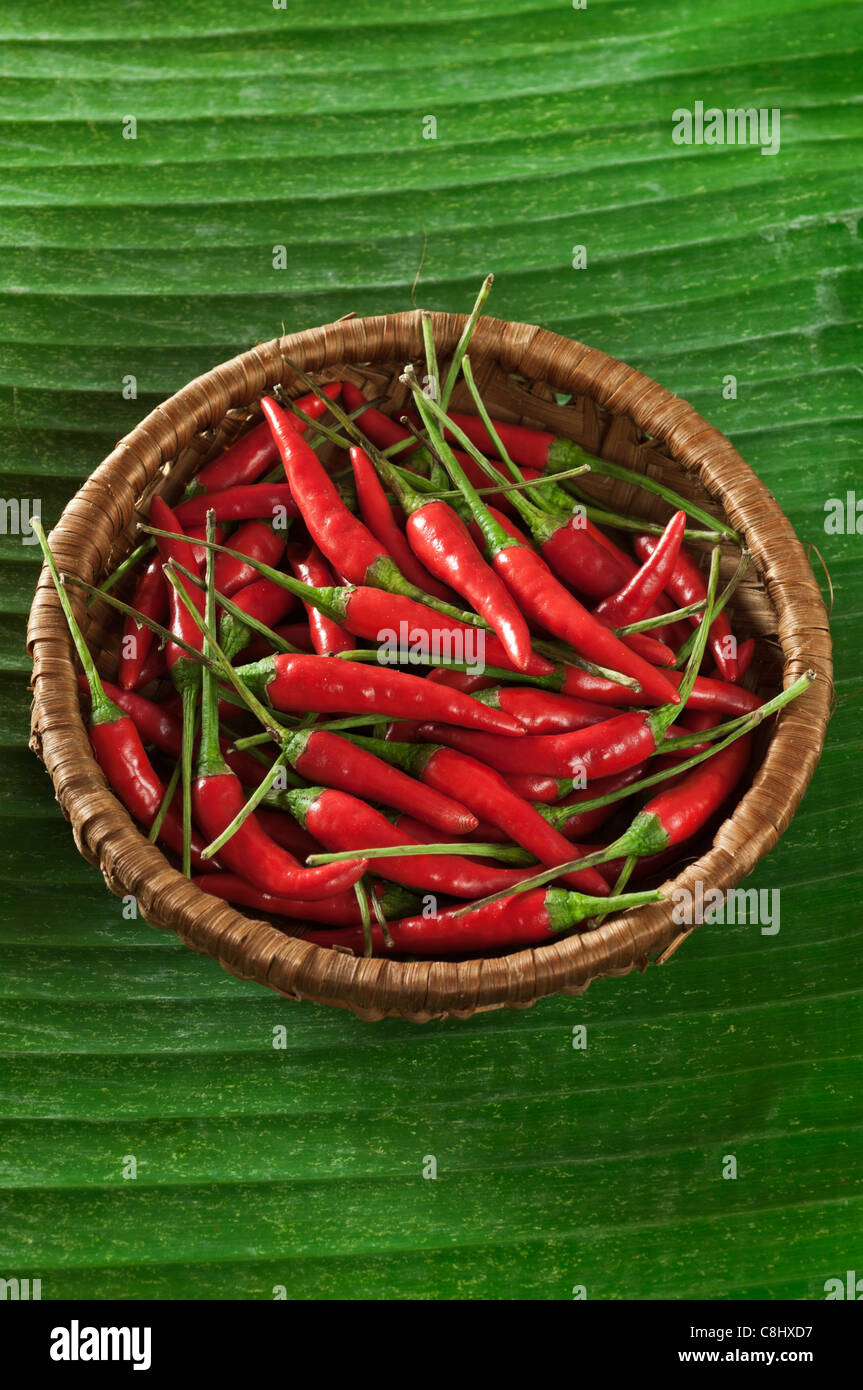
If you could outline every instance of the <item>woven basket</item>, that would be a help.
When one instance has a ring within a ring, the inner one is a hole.
[[[472,340],[471,357],[478,383],[494,414],[567,434],[591,452],[656,476],[730,522],[744,537],[754,561],[732,604],[735,631],[758,638],[753,671],[767,696],[812,667],[820,679],[781,716],[762,743],[753,782],[715,833],[711,845],[673,881],[692,890],[697,879],[725,891],[746,876],[786,829],[818,762],[830,709],[832,665],[827,616],[804,551],[775,500],[722,434],[653,380],[601,352],[530,325],[482,318]],[[140,832],[108,787],[91,751],[79,704],[73,648],[47,570],[43,568],[30,615],[27,644],[33,658],[32,745],[47,767],[81,853],[101,870],[113,893],[135,895],[148,922],[170,930],[238,977],[257,981],[291,998],[344,1006],[368,1021],[392,1015],[419,1022],[504,1007],[525,1007],[547,994],[582,992],[597,976],[625,974],[654,958],[663,963],[689,933],[673,923],[671,902],[664,901],[547,945],[490,959],[404,963],[320,949],[236,910],[194,888]],[[387,395],[396,414],[407,398],[398,374],[423,352],[420,315],[407,314],[344,320],[254,348],[192,382],[148,416],[105,460],[67,506],[51,538],[61,572],[96,583],[137,544],[136,526],[155,490],[173,502],[195,471],[259,416],[258,397],[280,381],[294,395],[302,389],[282,360],[283,352],[323,380],[351,379],[376,396]],[[69,593],[101,668],[110,674],[116,665],[118,621],[105,604],[86,612],[81,589]],[[664,521],[670,513],[658,499],[615,481],[591,477],[587,485],[597,497]],[[465,318],[437,313],[433,323],[441,366],[455,347]],[[726,578],[736,566],[737,553],[730,547],[720,574]],[[453,407],[471,409],[466,397],[454,396]],[[556,393],[571,395],[567,404],[557,405]]]

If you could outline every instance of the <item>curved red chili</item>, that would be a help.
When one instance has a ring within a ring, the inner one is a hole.
[[[284,797],[299,820],[329,850],[362,853],[362,849],[415,845],[422,842],[394,827],[386,817],[356,797],[340,791],[317,787],[285,792]],[[456,856],[427,854],[374,859],[374,870],[379,876],[413,889],[428,890],[447,896],[469,898],[515,886],[529,875],[533,870],[509,869]]]
[[[524,689],[500,686],[474,692],[477,699],[514,717],[523,725],[526,733],[541,735],[582,729],[608,719],[608,709],[603,705],[540,689]]]
[[[181,502],[175,509],[175,515],[187,531],[192,526],[205,524],[207,513],[212,510],[217,522],[229,522],[280,517],[295,517],[300,514],[287,483],[258,483],[254,485],[237,486],[215,493],[197,494]]]
[[[236,608],[273,630],[296,605],[296,598],[289,590],[269,579],[256,577],[254,581],[236,591],[233,596],[233,602]],[[243,622],[235,613],[225,612],[220,620],[219,643],[230,661],[247,645],[253,633],[252,628]]]
[[[350,449],[350,457],[357,489],[357,497],[361,516],[366,526],[393,558],[402,574],[421,590],[448,602],[454,597],[452,590],[437,581],[416,558],[393,514],[392,509],[373,465],[363,449],[355,446]]]
[[[304,601],[304,607],[308,616],[310,636],[315,653],[324,656],[350,650],[356,645],[349,634],[335,621],[319,608]],[[334,576],[320,552],[313,546],[303,549],[296,545],[290,545],[286,553],[293,573],[298,580],[314,588],[333,588]]]
[[[266,419],[232,445],[220,456],[202,468],[194,481],[195,485],[211,493],[237,486],[251,484],[278,460],[278,452]],[[324,414],[326,406],[317,394],[311,393],[298,399],[296,403],[308,415],[316,419]],[[322,393],[332,400],[337,399],[341,389],[341,383],[331,383],[321,388]],[[294,417],[297,432],[304,433],[308,425],[298,417]]]
[[[132,690],[139,681],[144,664],[153,642],[154,635],[152,629],[128,616],[124,620],[118,666],[118,683],[124,690]],[[143,615],[163,624],[169,609],[168,588],[162,571],[163,559],[157,551],[142,572],[131,600],[131,606]]]
[[[372,748],[382,757],[389,758],[431,788],[441,792],[446,788],[477,816],[483,818],[506,832],[512,840],[527,850],[548,867],[569,862],[574,857],[572,846],[537,810],[513,791],[499,774],[475,758],[444,747],[430,747],[355,737],[350,740],[364,749]],[[607,885],[594,869],[581,874],[566,876],[565,881],[581,891],[602,895]],[[419,807],[407,808],[409,813],[426,820]]]
[[[686,513],[681,510],[675,513],[640,568],[621,589],[601,602],[594,610],[594,616],[614,628],[641,621],[664,588],[675,567],[686,524]]]
[[[388,926],[392,947],[387,947],[380,926],[372,925],[373,950],[380,954],[401,954],[420,957],[440,957],[513,950],[544,944],[595,914],[623,911],[659,900],[659,893],[639,893],[610,898],[594,898],[560,889],[539,889],[488,904],[462,917],[451,911],[443,911],[433,916],[417,916],[389,922]],[[360,954],[363,949],[363,930],[353,927],[346,930],[314,931],[305,932],[302,939],[322,947],[346,947]]]
[[[470,833],[476,826],[478,818],[455,798],[455,787],[448,795],[440,785],[423,785],[360,743],[327,731],[308,730],[297,731],[283,746],[288,761],[305,780],[331,788],[352,792],[361,789],[366,799],[407,812],[439,830],[458,836]]]
[[[686,547],[681,545],[672,574],[667,577],[664,586],[665,591],[679,607],[706,600],[707,588],[706,579]],[[734,682],[737,677],[736,645],[726,613],[722,610],[712,622],[709,637],[709,644],[718,668],[727,681]],[[634,537],[634,548],[641,559],[646,559],[653,555],[658,543],[655,537],[645,535]],[[702,614],[696,614],[689,621],[696,628],[702,622]]]
[[[474,729],[523,738],[525,732],[517,720],[483,705],[473,698],[400,671],[306,654],[281,654],[239,669],[238,673],[253,690],[264,691],[273,708],[289,712],[373,713],[392,718],[434,718]]]
[[[285,535],[273,529],[272,524],[259,520],[252,520],[242,524],[231,538],[231,549],[242,555],[274,567],[282,555],[285,545]],[[230,597],[259,578],[259,573],[253,566],[231,555],[220,553],[215,556],[214,567],[214,587],[216,591]]]

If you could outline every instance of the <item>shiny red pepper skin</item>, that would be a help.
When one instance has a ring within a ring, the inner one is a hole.
[[[350,888],[365,873],[366,861],[361,858],[309,869],[300,866],[291,854],[267,837],[253,812],[219,851],[219,857],[224,864],[262,890],[280,896],[313,900],[323,899]],[[229,772],[197,777],[192,786],[192,797],[195,820],[210,842],[225,829],[244,806],[246,797],[238,778]]]
[[[175,515],[186,531],[192,526],[205,525],[207,513],[212,509],[218,522],[230,522],[258,519],[262,520],[285,516],[295,517],[300,514],[287,483],[259,483],[254,485],[238,486],[214,493],[199,494],[186,499],[175,508]]]
[[[479,954],[537,946],[553,941],[559,932],[570,929],[575,923],[566,912],[566,904],[571,895],[561,890],[539,888],[485,905],[462,917],[455,916],[453,911],[443,911],[432,917],[417,916],[390,922],[388,927],[393,943],[393,949],[386,947],[380,927],[375,924],[372,930],[373,951],[378,955],[399,954],[420,957],[440,957]],[[302,939],[319,946],[332,948],[342,946],[361,954],[363,949],[362,930],[353,927],[343,931],[311,931],[303,934]]]
[[[644,693],[673,703],[677,697],[664,674],[647,664],[593,617],[558,581],[538,554],[525,545],[504,546],[493,557],[493,565],[529,620],[544,627],[588,659],[637,680]]]
[[[380,562],[391,558],[365,525],[351,514],[317,456],[293,426],[291,418],[273,401],[265,397],[261,404],[277,445],[293,495],[311,537],[325,558],[353,583],[369,583],[380,570]]]
[[[419,756],[411,749],[408,755],[417,765],[419,777],[423,783],[440,791],[447,787],[477,816],[486,819],[499,828],[547,867],[565,864],[580,852],[529,804],[516,794],[499,774],[473,757],[442,747],[431,750],[427,757]],[[607,885],[593,868],[566,876],[562,881],[585,893],[603,896]],[[398,745],[390,744],[395,756]]]
[[[97,761],[112,789],[132,816],[147,830],[153,823],[163,800],[165,789],[148,758],[137,729],[130,717],[91,725],[89,736]],[[162,822],[159,838],[178,853],[182,853],[183,845],[182,821],[177,809],[178,794],[170,805]],[[192,864],[201,865],[200,854],[204,846],[200,837],[193,833],[191,844]]]
[[[661,593],[674,570],[686,526],[686,513],[677,510],[640,568],[621,589],[603,600],[594,611],[593,615],[614,628],[638,622],[645,618],[654,603]]]
[[[242,524],[231,538],[230,548],[261,562],[276,567],[285,547],[285,533],[274,529],[269,523],[259,520],[252,520]],[[214,563],[214,586],[217,592],[231,597],[241,589],[252,584],[260,578],[259,572],[252,566],[231,555],[217,553]]]
[[[269,809],[264,805],[259,805],[256,809],[255,814],[264,832],[277,844],[287,850],[301,862],[305,861],[308,856],[322,851],[323,846],[301,826],[288,811]],[[355,901],[355,894],[350,894]]]
[[[143,741],[152,744],[175,757],[179,757],[182,737],[182,723],[174,712],[134,692],[121,689],[103,678],[102,683],[106,695],[131,718]],[[89,685],[83,673],[77,679],[79,688],[89,696]]]
[[[445,601],[451,601],[454,597],[451,589],[438,582],[416,558],[393,512],[374,467],[363,449],[355,446],[349,450],[356,486],[360,513],[365,524],[371,533],[392,557],[405,577],[423,591]]]
[[[153,642],[154,632],[149,628],[128,616],[124,620],[118,667],[118,683],[125,690],[133,690],[140,678],[144,664]],[[162,571],[162,558],[157,552],[144,569],[131,600],[131,606],[143,615],[163,624],[168,614],[168,587]]]
[[[280,654],[256,665],[239,669],[240,675],[256,688],[264,688],[268,699],[274,708],[290,712],[376,713],[389,718],[435,718],[469,728],[524,738],[522,726],[512,717],[488,708],[473,698],[397,670],[304,654],[292,655]]]
[[[404,624],[411,643],[424,644],[433,653],[449,633],[459,634],[462,641],[469,641],[472,645],[461,650],[474,652],[481,665],[510,671],[516,669],[508,651],[496,635],[444,616],[403,595],[385,593],[379,589],[358,585],[349,590],[343,622],[347,630],[370,641],[381,641],[383,632],[393,632],[398,638]],[[529,650],[525,675],[549,675],[555,670],[553,664]]]
[[[517,741],[477,732],[467,735],[464,730],[441,724],[423,724],[418,734],[422,741],[442,744],[470,754],[503,773],[524,772],[545,773],[554,777],[577,777],[584,774],[588,782],[621,772],[648,757],[657,747],[647,715],[636,712],[622,714],[583,730],[561,734],[540,736],[528,735]]]
[[[680,844],[698,832],[721,807],[738,783],[748,763],[752,741],[752,734],[746,734],[664,788],[643,807],[630,829],[636,832],[648,827],[651,835],[650,853]]]
[[[424,785],[362,747],[334,733],[313,730],[300,732],[290,744],[289,760],[298,773],[309,782],[353,793],[361,788],[364,798],[411,814],[438,830],[453,836],[466,835],[476,827],[477,817],[452,797],[454,793],[432,782]]]
[[[235,606],[254,619],[272,629],[286,617],[296,605],[297,601],[294,595],[268,578],[259,578],[235,592],[232,598]],[[225,612],[221,619],[219,633],[220,644],[230,660],[247,644],[252,631],[235,613]]]
[[[705,577],[686,548],[681,545],[673,571],[664,584],[665,591],[678,607],[706,600],[707,586]],[[714,620],[710,627],[709,645],[717,665],[725,680],[733,683],[737,678],[737,656],[728,654],[735,648],[733,634],[726,614],[723,610]],[[652,555],[658,544],[656,537],[646,536],[636,536],[633,546],[641,559],[647,559]],[[692,626],[699,626],[702,616],[698,614],[689,620]]]
[[[367,406],[357,418],[357,423],[367,437],[378,449],[385,450],[409,436],[407,430],[375,407]],[[347,380],[343,385],[343,401],[348,412],[353,413],[363,406],[365,399],[360,389]],[[412,450],[405,450],[405,455]]]
[[[523,726],[526,733],[541,735],[564,732],[586,728],[609,718],[607,708],[599,704],[581,700],[565,695],[540,689],[495,687],[478,695],[482,701],[515,717]]]
[[[360,922],[359,907],[355,892],[347,890],[323,900],[309,900],[293,899],[268,893],[256,888],[238,875],[225,873],[206,873],[192,878],[192,883],[202,891],[233,904],[274,915],[329,924],[334,927],[351,926]]]
[[[147,660],[152,648],[154,633],[151,629],[128,616],[124,622],[118,667],[118,682],[123,689],[131,690],[153,678],[147,668]],[[164,624],[169,612],[169,587],[162,571],[162,555],[158,552],[145,568],[131,600],[131,606],[143,615]],[[205,526],[184,528],[189,536],[198,539],[203,537]],[[196,570],[203,564],[205,553],[202,547],[194,547]],[[218,527],[214,538],[220,543],[224,538],[224,532]]]
[[[335,790],[309,788],[307,792],[287,794],[293,804],[303,803],[302,815],[306,828],[332,852],[349,851],[361,854],[363,848],[414,845],[422,842],[394,827],[387,818],[354,796]],[[461,857],[430,854],[395,858],[374,859],[374,871],[381,877],[413,889],[426,890],[452,897],[473,898],[515,886],[535,870],[516,870],[468,860]]]
[[[173,588],[169,585],[169,629],[189,646],[198,651],[203,650],[203,639],[201,631]],[[193,544],[189,540],[178,541],[159,536],[156,541],[163,564],[171,561],[184,566],[193,573],[201,574]],[[168,642],[165,649],[167,665],[175,680],[198,680],[199,668],[193,668],[192,659],[176,644]],[[153,495],[150,506],[150,522],[156,527],[164,531],[175,533],[182,530],[173,512],[159,495]],[[204,591],[178,577],[186,595],[203,617],[205,608]]]
[[[723,714],[736,715],[748,713],[759,707],[762,701],[749,691],[739,686],[700,676],[695,681],[692,693],[686,704],[687,709],[711,709]],[[644,705],[660,703],[641,694],[635,695],[617,685],[572,666],[561,668],[560,691],[600,703],[616,706],[637,704]],[[681,671],[669,670],[663,673],[675,687],[679,687],[683,675]]]
[[[131,718],[144,742],[150,743],[175,758],[180,757],[182,742],[182,723],[177,713],[180,697],[175,695],[170,703],[158,704],[134,692],[126,692],[103,680],[103,687],[107,695]],[[228,739],[223,737],[220,741],[221,750],[231,768],[246,785],[254,787],[261,781],[266,768],[244,751],[230,750]],[[79,681],[82,690],[88,691],[86,677],[80,676]]]
[[[253,484],[257,478],[276,462],[279,454],[265,419],[226,450],[221,456],[204,466],[195,479],[195,484],[211,493],[242,485]],[[298,399],[296,403],[308,415],[317,419],[324,414],[326,407],[316,394],[311,393]],[[332,383],[322,388],[322,393],[334,401],[340,393],[340,383]],[[294,417],[296,431],[303,434],[307,427],[304,421]]]
[[[675,654],[674,650],[651,634],[639,633],[620,636],[621,641],[642,659],[650,664],[661,668],[672,667],[675,661]]]
[[[432,501],[411,512],[406,521],[406,531],[412,551],[432,574],[464,597],[492,628],[503,645],[517,670],[528,670],[531,658],[531,641],[525,617],[492,566],[486,563],[462,520],[446,502]]]
[[[308,617],[311,642],[316,654],[324,656],[350,650],[355,647],[355,643],[345,629],[318,609],[308,604],[303,604]],[[290,567],[295,577],[305,583],[318,588],[332,587],[335,577],[320,552],[313,545],[305,549],[295,545],[290,545],[287,552]]]

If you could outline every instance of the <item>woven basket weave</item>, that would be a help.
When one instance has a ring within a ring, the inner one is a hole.
[[[820,679],[781,716],[767,738],[751,785],[714,835],[711,847],[673,881],[692,890],[697,879],[725,891],[740,881],[775,843],[795,812],[820,756],[830,709],[832,666],[827,616],[805,553],[775,500],[722,434],[708,425],[690,406],[647,377],[601,352],[530,325],[480,319],[470,351],[476,377],[493,414],[566,434],[595,454],[649,473],[727,519],[744,537],[754,561],[732,604],[735,631],[758,638],[754,672],[766,695],[812,668]],[[135,895],[148,922],[175,931],[188,945],[217,959],[229,972],[287,995],[346,1007],[366,1020],[397,1016],[418,1022],[502,1007],[524,1007],[553,992],[581,993],[593,979],[666,960],[688,933],[673,923],[670,901],[608,920],[597,929],[493,959],[404,963],[320,949],[236,911],[192,886],[140,832],[107,786],[91,752],[79,702],[72,645],[47,570],[43,568],[30,614],[27,644],[33,659],[32,745],[47,767],[81,853],[101,870],[113,893]],[[366,319],[348,319],[256,347],[192,382],[149,415],[105,460],[67,506],[51,539],[62,573],[96,583],[137,544],[136,526],[155,490],[174,501],[199,466],[219,453],[258,414],[258,397],[280,381],[294,395],[302,389],[281,358],[286,354],[323,380],[351,379],[374,395],[387,395],[397,415],[407,396],[398,379],[405,363],[423,353],[418,312]],[[81,589],[69,593],[99,666],[109,675],[116,665],[118,622],[105,604],[86,612]],[[598,499],[665,521],[669,511],[658,499],[619,482],[591,476],[586,485]],[[464,316],[435,314],[434,331],[442,368],[459,338]],[[720,574],[726,578],[736,566],[737,552],[730,546]],[[466,397],[455,394],[453,408],[471,409]],[[556,404],[556,393],[571,395],[567,405]]]

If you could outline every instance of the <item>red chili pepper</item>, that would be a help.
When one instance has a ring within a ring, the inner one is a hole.
[[[274,567],[282,555],[285,544],[285,537],[274,530],[270,524],[259,520],[252,520],[241,525],[231,538],[231,549],[255,560]],[[259,573],[254,567],[231,555],[217,554],[214,563],[214,586],[217,591],[230,597],[259,578]]]
[[[310,653],[314,651],[308,621],[278,624],[273,627],[273,632],[289,646],[299,651]],[[244,649],[238,654],[237,659],[241,664],[248,664],[274,654],[274,647],[267,639],[260,635],[254,635]],[[353,644],[348,636],[345,650],[351,649]]]
[[[363,449],[355,446],[349,451],[357,489],[357,496],[361,517],[371,533],[392,557],[403,575],[420,589],[445,601],[452,601],[453,591],[437,581],[416,559],[396,519],[373,465]]]
[[[523,738],[525,733],[518,721],[500,712],[490,709],[471,697],[399,671],[317,656],[281,654],[238,670],[238,674],[254,691],[264,691],[273,708],[291,712],[375,713],[390,718],[433,718],[470,728]]]
[[[594,611],[593,615],[614,628],[641,621],[663,590],[675,567],[686,524],[686,513],[678,510],[673,516],[642,566],[626,585],[600,603]]]
[[[161,679],[167,672],[167,662],[164,648],[151,646],[135,685],[135,690],[139,691],[146,688],[153,682]]]
[[[107,697],[132,719],[144,742],[152,744],[175,757],[179,757],[182,738],[182,726],[180,720],[173,711],[131,691],[124,690],[103,679],[102,684]],[[90,687],[85,675],[78,675],[78,686],[83,691],[88,692]]]
[[[351,650],[355,645],[349,634],[336,622],[320,609],[304,602],[304,607],[308,617],[311,642],[316,654],[323,656]],[[313,545],[303,550],[300,546],[290,545],[287,552],[289,562],[294,575],[299,581],[315,588],[332,588],[334,583],[334,576],[320,552]]]
[[[487,565],[457,513],[445,502],[419,500],[407,518],[406,529],[412,550],[429,570],[467,600],[492,628],[504,646],[514,666],[521,671],[529,669],[531,653],[530,634],[524,617],[493,568]]]
[[[646,698],[643,694],[636,695],[611,682],[572,666],[562,666],[555,677],[549,678],[561,692],[600,703],[616,706],[627,704],[649,704],[658,702]],[[687,709],[711,709],[730,715],[738,715],[750,712],[762,703],[755,695],[739,686],[699,676],[695,681],[692,692],[686,703]],[[682,679],[682,671],[668,670],[665,674],[675,687],[679,687]]]
[[[192,882],[203,891],[224,900],[275,915],[327,923],[336,927],[361,923],[361,914],[356,894],[349,890],[325,900],[306,901],[281,897],[258,890],[239,876],[225,873],[216,873],[193,877]],[[392,915],[392,909],[404,910],[404,903],[414,901],[412,895],[393,889],[388,885],[375,885],[375,893],[386,915]]]
[[[366,870],[366,861],[360,858],[318,868],[303,868],[291,853],[269,838],[253,812],[245,817],[219,849],[220,859],[225,865],[263,891],[290,898],[319,900],[353,887]],[[222,836],[245,809],[246,796],[239,778],[230,771],[220,751],[218,716],[218,684],[211,670],[204,668],[201,705],[202,729],[196,777],[192,787],[192,802],[196,822],[211,843]]]
[[[196,485],[212,493],[241,485],[254,483],[278,458],[278,452],[265,419],[231,446],[218,458],[203,467],[195,479]],[[316,419],[324,414],[326,406],[315,393],[311,393],[298,399],[296,403],[308,415]],[[337,399],[341,388],[340,383],[333,383],[321,388],[323,394],[332,400]],[[304,421],[294,416],[296,431],[303,434],[308,427]]]
[[[471,694],[497,686],[495,679],[481,674],[477,674],[444,667],[435,667],[429,671],[426,679],[434,683],[438,683],[463,692],[467,694]]]
[[[517,795],[497,773],[476,759],[443,747],[424,747],[417,745],[353,737],[351,741],[395,762],[413,777],[418,777],[426,786],[441,792],[445,787],[474,813],[502,829],[516,842],[548,867],[566,863],[574,857],[572,846],[534,807]],[[596,870],[588,870],[585,874],[569,875],[564,880],[571,886],[582,891],[602,895],[606,885]],[[419,807],[407,808],[410,813],[425,819]]]
[[[363,743],[328,732],[310,729],[296,732],[284,746],[287,760],[305,780],[331,788],[353,792],[362,788],[364,798],[407,812],[439,830],[458,836],[470,833],[477,825],[477,817],[462,805],[450,795],[431,783],[424,785],[386,761]]]
[[[189,646],[199,651],[203,650],[203,641],[200,629],[178,597],[174,588],[169,589],[169,626],[172,633],[178,636]],[[163,565],[169,562],[182,565],[194,573],[201,573],[191,541],[170,540],[160,536],[156,541]],[[168,668],[175,680],[197,684],[199,679],[199,669],[179,646],[169,642],[166,646],[166,657]],[[150,519],[152,524],[162,530],[174,533],[182,531],[174,514],[160,496],[154,494],[150,506]],[[184,586],[184,590],[202,617],[204,612],[204,592],[193,585]]]
[[[356,418],[366,436],[378,449],[386,449],[408,437],[409,431],[376,408],[368,405]],[[360,410],[364,403],[365,399],[361,391],[352,383],[347,381],[343,383],[343,397],[345,406],[348,412],[353,413]]]
[[[97,761],[111,788],[132,816],[147,829],[151,827],[161,807],[166,789],[152,766],[133,720],[108,697],[74,615],[67,593],[60,582],[53,556],[40,528],[37,534],[84,671],[85,680],[90,692],[89,738]],[[184,840],[182,823],[175,809],[176,796],[164,815],[159,834],[160,840],[182,853]],[[200,862],[201,842],[192,836],[190,844],[192,862]]]
[[[317,456],[295,429],[289,416],[271,399],[264,397],[261,404],[279,451],[293,495],[312,538],[324,557],[352,582],[385,588],[398,581],[399,573],[392,559],[363,523],[351,514]]]
[[[488,528],[487,544],[492,550],[492,564],[529,620],[545,628],[591,661],[638,680],[644,694],[672,702],[677,698],[665,675],[649,665],[629,649],[612,633],[593,617],[555,577],[542,558],[530,547],[510,540],[501,524],[504,519],[493,509],[488,509],[496,528]]]
[[[124,691],[107,682],[103,682],[106,693],[133,721],[143,741],[149,743],[176,758],[180,756],[182,745],[182,722],[172,705],[179,707],[180,696],[173,697],[172,703],[158,704],[136,693]],[[230,768],[246,785],[255,786],[261,781],[266,768],[249,754],[239,750],[231,750],[228,738],[220,738],[220,746]],[[87,689],[86,678],[78,677],[81,689]],[[237,712],[231,706],[230,713]]]
[[[647,767],[646,762],[641,762],[614,776],[596,780],[587,788],[572,791],[552,807],[546,807],[542,813],[568,839],[578,839],[590,833],[611,818],[620,808],[620,802],[612,802],[607,805],[586,811],[579,811],[578,807],[585,802],[609,795],[636,782],[644,775]]]
[[[510,787],[526,800],[535,803],[555,804],[572,789],[572,779],[560,779],[537,773],[512,773],[502,774]]]
[[[186,499],[175,508],[175,515],[187,531],[192,525],[205,525],[207,512],[212,510],[218,522],[232,522],[253,519],[268,519],[299,516],[299,512],[287,483],[258,483],[253,485],[238,486],[214,493],[199,494]],[[264,425],[267,435],[271,439],[268,426]]]
[[[705,577],[686,548],[681,545],[673,571],[664,584],[665,591],[679,607],[706,600],[707,586]],[[721,673],[727,681],[734,682],[737,678],[737,664],[735,652],[736,645],[727,616],[723,610],[713,621],[710,628],[709,645]],[[651,557],[657,547],[657,538],[645,535],[635,537],[634,546],[640,558],[645,559]],[[692,626],[699,626],[703,614],[696,614],[689,620]]]
[[[477,698],[494,708],[500,709],[516,718],[530,734],[543,735],[581,729],[608,719],[608,709],[604,706],[557,693],[538,689],[522,689],[496,686],[477,693]]]
[[[676,659],[675,652],[668,646],[651,635],[642,632],[641,634],[628,634],[621,636],[620,640],[645,661],[660,668],[673,667]]]
[[[362,848],[394,847],[420,844],[419,840],[395,828],[386,817],[359,799],[344,792],[317,787],[285,792],[284,798],[302,824],[331,851],[362,852]],[[374,859],[374,870],[379,876],[413,889],[427,890],[452,897],[471,898],[513,887],[526,878],[533,870],[510,869],[473,861],[454,855],[448,856],[430,854]]]
[[[144,663],[152,645],[154,635],[152,629],[127,616],[124,621],[118,667],[118,682],[124,690],[132,690],[139,681]],[[157,552],[144,569],[132,597],[131,606],[143,615],[163,624],[167,615],[169,603],[166,583],[162,571],[162,558]]]
[[[445,502],[429,499],[408,487],[391,466],[381,459],[376,466],[394,493],[406,514],[406,536],[413,555],[432,576],[466,599],[496,633],[517,669],[528,670],[531,658],[530,634],[523,616],[501,582],[483,559],[464,524],[453,509]],[[349,578],[354,578],[342,565],[339,570]]]
[[[552,888],[535,890],[488,904],[460,918],[451,911],[443,911],[432,917],[416,916],[390,922],[388,928],[393,945],[389,949],[377,924],[372,927],[373,950],[380,954],[399,954],[421,957],[457,956],[498,951],[508,951],[545,944],[592,915],[627,910],[658,899],[659,894],[643,893],[600,899]],[[363,949],[363,930],[353,927],[346,930],[304,932],[302,939],[322,947],[347,947],[359,954]]]
[[[737,785],[748,763],[752,739],[751,734],[745,734],[687,773],[676,779],[671,787],[664,788],[643,807],[628,829],[611,847],[620,856],[656,854],[673,845],[678,845],[698,832],[721,806]]]
[[[282,586],[267,578],[258,578],[235,592],[233,598],[234,605],[246,614],[268,627],[274,628],[296,605],[296,597]],[[219,642],[226,656],[231,660],[247,645],[254,631],[234,613],[225,612],[220,621]]]
[[[255,813],[263,830],[276,843],[289,852],[302,862],[310,855],[322,852],[323,846],[301,826],[289,812],[279,809],[271,809],[272,805],[277,805],[279,793],[272,791],[268,794],[267,804],[257,806]],[[356,902],[356,895],[351,892],[351,896]]]
[[[649,714],[630,711],[580,731],[551,735],[527,735],[518,741],[475,731],[468,737],[463,730],[436,723],[423,724],[418,732],[424,742],[439,743],[474,756],[502,773],[543,773],[554,777],[585,776],[588,781],[620,772],[649,756],[657,748],[657,735]]]
[[[223,873],[196,875],[190,881],[204,892],[239,906],[249,907],[269,914],[330,924],[335,927],[350,926],[360,922],[359,905],[354,891],[346,890],[325,900],[305,900],[288,898],[268,893],[256,888],[238,875]]]

